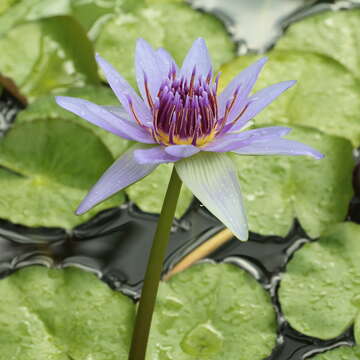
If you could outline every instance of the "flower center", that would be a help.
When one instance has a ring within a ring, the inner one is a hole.
[[[202,146],[209,142],[214,138],[224,125],[222,119],[219,119],[217,99],[218,77],[213,81],[212,72],[205,77],[201,76],[197,76],[195,67],[190,78],[183,77],[177,77],[175,65],[169,72],[168,76],[162,83],[154,100],[151,96],[145,76],[145,88],[147,96],[147,100],[152,113],[153,121],[152,135],[157,142],[162,145],[187,144],[191,144],[197,146]]]

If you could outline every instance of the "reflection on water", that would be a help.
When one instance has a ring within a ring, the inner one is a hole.
[[[239,54],[244,54],[248,52],[264,52],[271,47],[282,34],[284,30],[290,23],[317,12],[331,9],[335,10],[343,8],[348,8],[360,3],[360,0],[327,0],[323,1],[313,0],[214,0],[187,0],[193,7],[213,14],[223,21],[234,41],[239,44],[238,50]]]
[[[10,94],[5,91],[2,91],[0,86],[0,136],[4,134],[4,132],[8,129],[10,125],[14,120],[17,113],[23,107],[20,103],[20,102],[15,100]]]

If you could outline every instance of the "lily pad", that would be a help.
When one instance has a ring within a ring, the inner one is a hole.
[[[148,359],[175,359],[179,360],[202,359],[253,360],[262,359],[269,355],[276,342],[276,316],[269,296],[259,283],[245,271],[233,265],[227,264],[205,264],[196,265],[172,278],[169,282],[161,283],[152,325],[148,350]]]
[[[117,0],[95,1],[71,0],[71,13],[84,27],[88,31],[88,35],[92,40],[96,38],[101,31],[104,24],[111,18],[128,12],[132,12],[141,7],[145,6],[144,0]]]
[[[88,219],[99,211],[113,206],[117,206],[124,201],[124,194],[120,193],[106,202],[100,204],[93,210],[79,217],[73,213],[91,187],[113,161],[113,157],[109,151],[96,135],[89,130],[72,122],[58,119],[51,119],[47,120],[37,120],[17,125],[0,141],[0,164],[13,172],[1,170],[0,177],[0,217],[11,221],[29,226],[56,226],[70,228]]]
[[[311,357],[311,360],[360,360],[360,347],[358,346],[353,347],[347,346],[342,346],[337,348],[336,348],[317,355],[313,357]]]
[[[12,6],[18,2],[20,0],[5,0],[1,2],[0,7],[0,15],[2,15],[6,11]]]
[[[292,260],[287,264],[287,270],[282,276],[279,292],[279,298],[285,317],[292,327],[304,334],[323,339],[330,339],[339,336],[356,321],[357,335],[357,341],[359,336],[358,325],[359,319],[358,314],[360,303],[360,266],[358,256],[360,252],[360,225],[348,222],[333,226],[321,237],[319,241],[305,244],[301,249],[296,252]]]
[[[57,105],[55,101],[54,95],[44,95],[36,100],[17,115],[16,122],[19,123],[36,120],[47,119],[70,120],[90,129],[101,139],[108,148],[115,158],[119,156],[129,147],[130,142],[96,126]],[[81,88],[71,88],[61,92],[61,95],[82,98],[96,103],[102,105],[120,106],[119,102],[109,87],[101,86],[88,86]]]
[[[324,159],[318,160],[303,156],[299,157],[281,156],[244,156],[236,155],[232,156],[238,168],[238,173],[246,207],[250,230],[265,235],[275,234],[284,237],[289,231],[295,218],[299,220],[302,226],[311,237],[317,237],[331,224],[344,220],[347,213],[348,205],[353,193],[351,179],[354,163],[351,144],[347,140],[324,134],[314,129],[299,127],[294,127],[288,138],[305,143],[315,148],[325,155]]]
[[[60,16],[27,23],[14,27],[0,38],[0,48],[7,49],[0,58],[0,72],[11,78],[19,88],[22,94],[26,95],[30,101],[41,95],[46,94],[56,89],[74,86],[82,86],[87,83],[92,84],[98,84],[97,69],[94,57],[94,51],[83,28],[72,17]]]
[[[131,200],[143,211],[153,213],[160,213],[163,203],[168,183],[170,179],[173,164],[161,164],[150,174],[138,182],[130,186],[125,190]],[[182,216],[188,208],[193,198],[191,191],[183,185],[179,197],[175,215],[178,219]]]
[[[81,360],[85,359],[100,360],[106,359],[110,360],[125,359],[127,356],[135,311],[135,307],[130,299],[118,292],[113,291],[93,274],[76,268],[56,269],[49,269],[38,265],[22,269],[0,281],[0,338],[1,350],[0,359],[45,360]]]
[[[360,146],[360,83],[347,69],[332,59],[319,55],[293,51],[273,51],[269,54],[269,60],[261,74],[255,86],[255,91],[284,80],[297,79],[297,84],[283,94],[267,108],[256,116],[255,120],[256,124],[263,125],[277,122],[293,125],[302,125],[317,128],[328,134],[345,137],[352,141],[354,146]],[[242,69],[260,57],[251,55],[240,57],[226,65],[222,67],[222,88]]]
[[[4,5],[0,5],[4,7],[2,12],[0,8],[0,36],[4,34],[17,25],[30,21],[38,20],[43,18],[62,15],[68,15],[71,9],[69,0],[49,0],[45,1],[39,0],[5,0]]]
[[[54,16],[66,15],[75,17],[89,34],[89,35],[96,34],[107,19],[117,13],[124,13],[124,11],[130,11],[144,5],[143,0],[108,0],[104,1],[64,0],[5,0],[5,4],[0,6],[0,34],[3,34],[15,26],[25,22],[38,20]]]
[[[166,4],[161,3],[146,7],[130,14],[118,15],[108,21],[103,28],[95,43],[96,50],[117,68],[120,73],[135,86],[134,59],[134,54],[136,39],[141,37],[147,40],[155,47],[164,47],[173,55],[176,61],[180,64],[196,38],[202,37],[206,39],[216,70],[221,64],[230,60],[235,54],[235,47],[221,22],[214,17],[194,10],[188,5],[180,3]]]
[[[346,11],[330,11],[316,15],[310,16],[303,20],[292,24],[285,34],[279,41],[276,46],[277,49],[292,50],[298,50],[323,54],[332,58],[342,64],[354,73],[360,79],[360,9],[355,9]]]

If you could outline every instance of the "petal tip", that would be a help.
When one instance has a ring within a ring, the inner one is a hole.
[[[245,228],[247,229],[240,229],[232,234],[239,240],[239,241],[244,242],[248,241],[249,235],[249,233],[247,227]]]
[[[79,216],[84,214],[87,210],[84,206],[82,202],[77,209],[76,208],[75,215]]]
[[[315,152],[315,153],[311,155],[317,160],[320,160],[324,158],[325,156],[325,155],[319,152]]]
[[[58,105],[62,105],[62,103],[64,99],[64,97],[62,96],[55,96],[54,99],[55,97],[55,101]]]
[[[267,56],[262,57],[259,61],[259,63],[264,64],[269,60],[269,57]]]
[[[150,45],[148,41],[147,41],[143,38],[139,37],[138,39],[137,37],[137,45],[143,44]]]
[[[104,60],[100,55],[99,53],[95,53],[95,58],[97,62],[100,62]]]
[[[288,87],[289,88],[293,86],[297,83],[297,80],[291,80],[284,82],[287,83]]]

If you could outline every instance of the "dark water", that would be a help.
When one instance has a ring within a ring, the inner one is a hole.
[[[6,276],[19,268],[32,264],[39,264],[61,267],[75,265],[95,272],[112,287],[123,292],[136,299],[140,292],[152,239],[158,216],[141,212],[134,204],[129,203],[123,207],[102,212],[90,221],[68,231],[58,228],[30,228],[14,224],[0,219],[0,277]],[[280,276],[293,252],[305,243],[311,241],[296,221],[291,231],[285,238],[274,236],[266,237],[251,233],[249,242],[243,243],[233,239],[213,253],[209,258],[219,262],[232,262],[252,273],[270,293],[278,316],[278,345],[268,359],[275,360],[294,360],[307,358],[316,353],[344,344],[351,345],[355,342],[351,328],[337,339],[323,341],[305,336],[292,329],[283,317],[277,296],[277,292]],[[195,200],[190,208],[181,220],[174,222],[164,267],[164,273],[191,250],[222,229],[222,225]],[[21,106],[14,98],[4,91],[0,97],[0,135],[10,126]],[[298,1],[303,4],[286,17],[282,16],[276,22],[281,29],[285,28],[291,19],[296,19],[310,13],[334,6],[328,2],[315,2]],[[355,195],[349,207],[348,220],[360,223],[360,163],[354,170],[353,180]],[[265,43],[269,44],[274,41],[274,37],[268,39]]]

